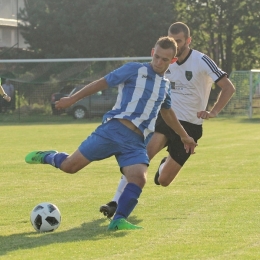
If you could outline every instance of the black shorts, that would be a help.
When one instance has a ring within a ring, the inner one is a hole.
[[[190,155],[190,153],[186,153],[186,150],[184,149],[184,145],[181,140],[179,135],[174,132],[165,122],[162,118],[160,114],[159,113],[156,123],[155,128],[155,132],[158,132],[164,135],[165,135],[168,140],[166,144],[167,148],[167,150],[172,158],[173,159],[180,165],[183,166],[185,162],[186,162]],[[183,121],[179,120],[181,121],[179,121],[184,128],[190,137],[191,136],[196,142],[201,138],[202,134],[202,125],[198,125]]]

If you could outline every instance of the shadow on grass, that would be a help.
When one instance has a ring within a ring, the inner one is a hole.
[[[80,241],[89,240],[98,240],[105,239],[109,237],[122,237],[126,235],[130,232],[136,232],[134,231],[107,231],[107,225],[103,225],[105,222],[108,223],[108,220],[104,218],[92,221],[93,222],[84,223],[79,227],[74,228],[69,230],[60,232],[56,231],[48,233],[27,232],[25,233],[12,234],[8,236],[0,236],[0,256],[13,251],[24,249],[30,249],[52,244],[57,243],[63,243]],[[133,216],[128,219],[131,223],[136,224],[142,221]]]

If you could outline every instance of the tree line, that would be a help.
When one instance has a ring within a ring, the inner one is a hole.
[[[167,35],[168,28],[171,23],[178,21],[184,22],[190,27],[192,39],[191,47],[205,53],[210,57],[225,71],[229,73],[233,70],[247,70],[260,67],[260,36],[259,32],[260,24],[260,1],[244,0],[135,0],[79,0],[75,1],[67,0],[25,0],[25,8],[19,11],[19,17],[24,23],[19,26],[26,41],[30,46],[30,55],[36,58],[82,58],[105,57],[149,56],[154,43],[161,36]]]

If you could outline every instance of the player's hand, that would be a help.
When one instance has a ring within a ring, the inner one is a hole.
[[[184,144],[184,148],[186,151],[186,153],[190,153],[189,152],[192,154],[195,154],[195,148],[198,144],[196,143],[192,137],[188,136],[189,137],[182,137],[181,140]]]
[[[64,97],[62,98],[58,101],[55,102],[55,108],[59,110],[60,109],[64,109],[71,106],[73,103],[72,99],[69,97]]]
[[[7,95],[6,94],[3,98],[8,102],[12,101],[11,100],[11,97],[10,97]]]
[[[206,119],[206,120],[210,118],[213,118],[217,116],[217,113],[215,113],[211,111],[210,112],[208,111],[199,111],[201,112],[197,112],[197,117],[202,119]]]

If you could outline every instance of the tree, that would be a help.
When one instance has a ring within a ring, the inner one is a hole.
[[[79,0],[75,1],[65,0],[25,0],[25,9],[21,11],[20,17],[27,25],[20,25],[25,39],[31,45],[31,49],[40,57],[48,58],[71,57],[103,57],[126,56],[149,56],[151,47],[159,36],[166,35],[168,27],[172,22],[179,21],[187,23],[191,29],[193,41],[191,46],[207,54],[222,68],[229,73],[233,70],[256,68],[260,66],[260,37],[258,32],[260,27],[260,2],[249,0],[164,0],[160,1],[156,0]]]
[[[75,1],[65,0],[25,0],[25,9],[20,11],[20,17],[27,25],[20,25],[23,32],[23,36],[30,45],[32,50],[41,56],[46,58],[71,57],[102,57],[125,56],[149,56],[154,43],[158,37],[167,34],[167,29],[173,17],[173,2],[170,0],[127,0],[123,1],[119,0],[79,0]]]
[[[259,50],[259,42],[260,37],[258,32],[260,24],[260,1],[242,0],[235,0],[231,1],[227,0],[187,0],[185,1],[178,1],[176,8],[178,14],[177,19],[186,23],[190,26],[194,40],[193,43],[197,49],[207,53],[211,57],[212,57],[221,68],[229,73],[233,70],[244,69],[248,70],[254,67],[259,67],[260,57],[260,53],[256,51]]]

